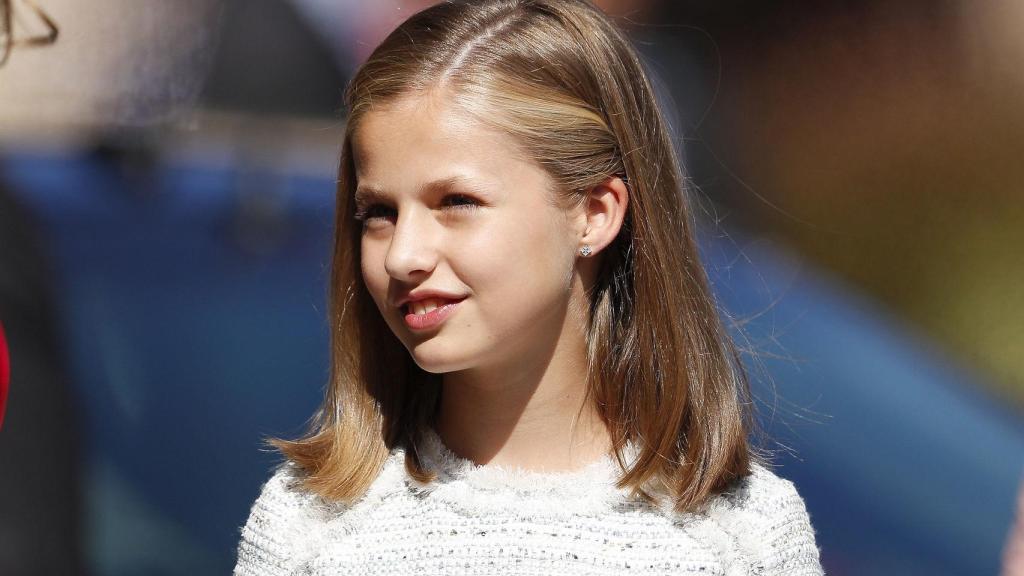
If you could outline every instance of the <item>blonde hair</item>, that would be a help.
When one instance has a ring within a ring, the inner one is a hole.
[[[678,511],[693,510],[749,472],[751,462],[761,458],[747,442],[755,423],[750,410],[750,390],[739,357],[719,318],[694,239],[694,222],[684,197],[684,180],[668,131],[640,61],[628,38],[598,9],[585,0],[485,0],[481,2],[442,2],[411,17],[390,34],[356,73],[344,96],[349,112],[338,181],[330,307],[332,365],[325,400],[307,436],[294,441],[275,439],[270,442],[307,472],[306,487],[326,498],[348,502],[358,499],[377,476],[392,447],[404,445],[409,475],[429,483],[435,476],[422,466],[415,447],[425,426],[430,425],[440,398],[441,376],[421,370],[383,320],[359,273],[361,228],[354,223],[353,195],[356,183],[350,139],[366,111],[411,95],[441,92],[454,105],[510,135],[550,175],[566,205],[581,201],[588,189],[616,175],[626,181],[631,200],[619,236],[604,250],[597,280],[589,295],[588,360],[588,400],[594,402],[612,437],[614,453],[624,472],[617,484],[651,501],[651,486],[668,489]],[[623,452],[628,441],[640,448],[634,463],[628,466]]]

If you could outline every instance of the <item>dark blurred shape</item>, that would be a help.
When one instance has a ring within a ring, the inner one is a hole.
[[[9,355],[5,336],[2,321],[0,321],[0,429],[2,429],[3,420],[5,412],[9,381]]]
[[[314,116],[338,116],[346,73],[340,72],[332,54],[302,20],[290,3],[283,0],[227,0],[220,21],[219,45],[216,49],[213,65],[202,95],[203,102],[211,108],[260,114]]]
[[[53,300],[51,295],[49,261],[37,242],[35,222],[16,202],[0,179],[0,282],[0,315],[6,331],[11,361],[11,385],[5,426],[0,436],[0,575],[25,575],[82,574],[82,566],[79,529],[80,507],[77,446],[74,441],[79,431],[71,403],[56,333]]]

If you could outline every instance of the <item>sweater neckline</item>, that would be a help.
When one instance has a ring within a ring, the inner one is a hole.
[[[541,471],[525,469],[521,467],[496,464],[478,464],[457,454],[445,445],[439,434],[430,426],[424,428],[419,447],[419,454],[438,475],[439,479],[460,480],[484,489],[510,489],[521,492],[545,490],[562,485],[571,485],[584,481],[607,481],[609,475],[615,475],[621,471],[613,455],[607,454],[577,469],[568,471]]]
[[[421,483],[406,474],[406,486],[421,497],[436,498],[472,514],[490,511],[496,508],[513,509],[538,515],[563,514],[569,511],[581,513],[607,511],[610,507],[634,499],[629,491],[615,486],[623,471],[611,452],[577,470],[553,472],[530,470],[519,467],[490,464],[479,464],[458,455],[448,448],[433,427],[424,427],[417,449],[422,464],[437,476],[432,482]],[[623,452],[627,464],[633,463],[637,450],[631,442]]]

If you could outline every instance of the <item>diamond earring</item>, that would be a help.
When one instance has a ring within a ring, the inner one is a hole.
[[[584,257],[588,257],[592,252],[592,248],[588,245],[584,245],[584,246],[580,248],[580,254]]]

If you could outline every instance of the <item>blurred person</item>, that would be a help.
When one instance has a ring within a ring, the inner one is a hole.
[[[71,409],[71,400],[57,338],[48,259],[39,246],[35,222],[0,179],[0,320],[3,324],[9,353],[10,382],[6,412],[0,432],[0,575],[29,575],[81,574],[82,567],[78,520],[80,507],[76,438],[78,431]]]
[[[625,573],[822,574],[815,534],[803,501],[792,483],[776,475],[748,437],[756,428],[746,376],[721,321],[698,254],[678,157],[634,47],[606,16],[585,0],[487,0],[436,5],[406,20],[372,54],[345,91],[348,116],[338,184],[331,293],[332,375],[322,407],[305,438],[271,441],[287,459],[264,486],[242,531],[235,574],[432,573]]]

